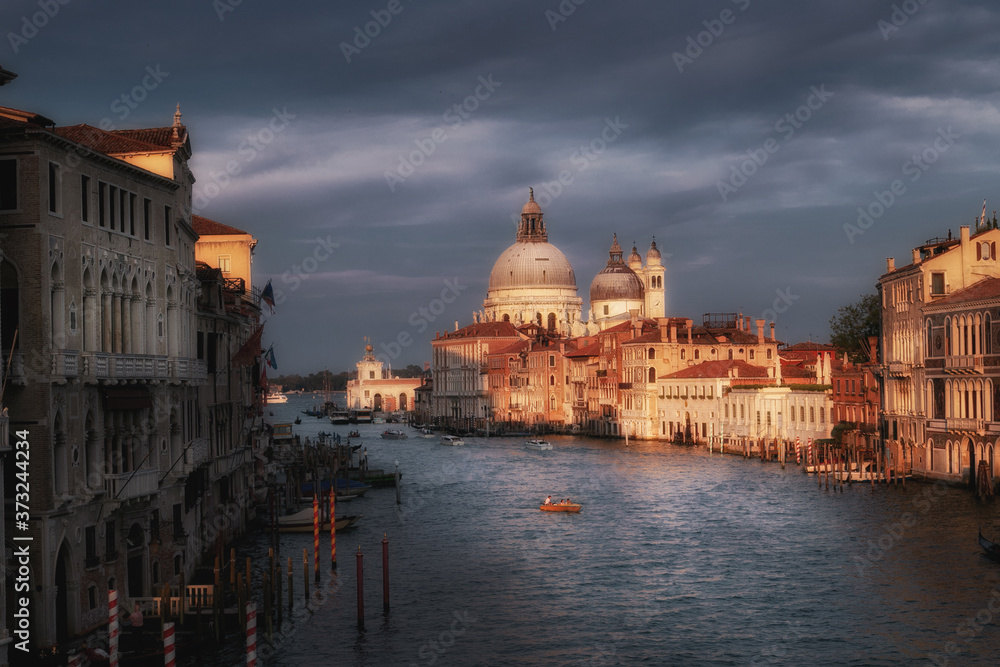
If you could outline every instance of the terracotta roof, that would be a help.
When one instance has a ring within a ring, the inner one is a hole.
[[[159,153],[171,149],[142,141],[129,136],[129,131],[110,132],[99,128],[84,124],[53,128],[53,132],[69,140],[88,147],[96,151],[109,155],[114,155],[130,153]]]
[[[518,337],[518,332],[515,326],[509,322],[494,322],[478,323],[467,326],[456,331],[445,332],[439,340],[447,339],[477,337],[489,338],[492,337],[510,337],[514,338]]]
[[[718,361],[708,361],[692,366],[662,377],[668,379],[713,378],[726,378],[730,376],[730,369],[737,371],[739,378],[769,378],[767,367],[753,365],[741,360],[720,360]]]
[[[782,378],[787,381],[790,378],[807,379],[816,380],[816,375],[814,371],[805,368],[801,366],[793,366],[787,367],[783,365],[782,368]]]
[[[495,351],[491,351],[489,355],[500,355],[517,354],[528,349],[529,345],[529,341],[521,340]]]
[[[112,133],[144,143],[161,147],[165,149],[172,149],[175,145],[173,139],[173,126],[169,127],[147,128],[138,129],[116,130]],[[183,125],[179,127],[182,138],[186,130]]]
[[[926,306],[928,308],[936,308],[942,306],[950,306],[959,304],[1000,298],[1000,278],[986,278],[966,288],[958,290],[947,296],[934,301]]]
[[[836,353],[836,348],[829,344],[810,342],[802,342],[780,349],[781,354],[785,354],[787,352],[827,352]]]
[[[564,357],[571,358],[576,358],[598,356],[601,351],[601,342],[595,342],[581,348],[565,353]]]
[[[54,121],[35,113],[7,107],[0,106],[0,118],[10,123],[13,123],[23,128],[25,123],[28,123],[39,126],[50,126],[54,125]]]
[[[248,232],[196,215],[192,215],[192,226],[194,230],[199,236],[222,235],[246,235]]]

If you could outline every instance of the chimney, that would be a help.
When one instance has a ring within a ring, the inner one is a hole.
[[[764,343],[764,331],[765,319],[757,319],[755,322],[756,324],[758,343]]]
[[[436,331],[435,334],[435,339],[440,339],[440,331]]]
[[[638,317],[639,313],[639,309],[632,309],[628,312],[630,313],[631,329],[631,338],[635,338],[641,335],[641,331],[642,325]]]
[[[459,329],[459,323],[456,319],[454,323],[456,333]]]
[[[686,324],[687,332],[687,340],[688,344],[692,344],[692,333],[693,321],[689,318],[685,320]]]
[[[887,258],[886,263],[887,261],[887,273],[891,273],[891,272],[895,271],[895,265],[894,258]]]
[[[914,248],[912,251],[912,262],[914,265],[920,263],[920,253],[918,248]]]
[[[740,312],[737,318],[736,322],[736,326],[737,330],[742,331],[743,317],[743,316],[742,312]]]
[[[962,246],[966,246],[970,239],[970,230],[969,226],[960,226],[960,240]]]
[[[669,328],[668,330],[669,322],[669,318],[657,318],[657,322],[659,333],[659,338],[660,342],[667,342],[668,338]]]
[[[750,316],[746,316],[745,318],[744,325],[744,330],[749,333],[751,330],[751,320]]]
[[[873,363],[877,363],[878,359],[878,336],[869,336],[868,340],[870,351],[870,361]]]
[[[669,340],[672,344],[677,342],[677,326],[676,322],[671,321],[669,328]]]
[[[770,324],[770,337],[773,341],[775,337],[775,323],[772,321]]]

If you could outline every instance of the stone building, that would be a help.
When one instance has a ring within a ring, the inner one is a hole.
[[[237,452],[253,445],[252,422],[243,407],[249,404],[249,371],[230,369],[229,357],[249,336],[257,303],[245,293],[236,301],[219,273],[198,272],[195,260],[196,233],[189,213],[194,177],[190,169],[191,144],[178,109],[170,126],[111,132],[85,125],[62,127],[34,113],[0,107],[0,231],[4,250],[0,273],[0,344],[13,358],[3,402],[9,407],[11,428],[28,432],[31,449],[31,519],[26,533],[32,538],[30,600],[35,646],[49,646],[105,625],[108,591],[115,589],[121,601],[152,596],[159,587],[194,573],[195,563],[221,529],[232,535],[244,525],[247,493],[235,504],[226,501],[252,484],[247,473],[235,465]],[[228,422],[223,426],[217,417],[220,403],[227,403]],[[214,339],[214,372],[206,371]]]
[[[357,364],[357,378],[347,382],[346,404],[349,409],[367,409],[376,412],[413,411],[415,406],[415,391],[422,385],[422,378],[407,378],[391,377],[388,371],[383,368],[383,362],[375,356],[373,345],[367,344],[363,358]]]
[[[987,225],[973,233],[967,225],[960,228],[959,238],[935,238],[912,250],[911,263],[897,268],[894,258],[887,259],[887,269],[877,283],[881,312],[880,358],[878,368],[882,390],[882,435],[894,461],[903,460],[916,476],[971,482],[982,451],[988,455],[991,429],[985,410],[992,407],[988,368],[993,360],[985,353],[987,342],[993,340],[994,321],[988,309],[974,300],[963,301],[982,281],[1000,277],[996,251],[1000,231]]]

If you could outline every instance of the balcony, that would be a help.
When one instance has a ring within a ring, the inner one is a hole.
[[[52,374],[66,378],[76,378],[79,374],[79,354],[77,351],[57,350],[53,352],[52,365]]]
[[[206,369],[204,361],[184,358],[172,358],[156,355],[117,354],[102,352],[85,352],[79,355],[82,359],[82,374],[98,381],[116,380],[163,381],[172,380],[203,382],[206,378]],[[63,358],[70,353],[62,352]],[[56,366],[55,359],[52,365]]]
[[[24,365],[24,354],[21,352],[14,352],[11,357],[9,370],[6,373],[6,378],[11,381],[14,385],[21,386],[25,385],[26,379]]]
[[[984,364],[983,355],[958,355],[945,358],[945,370],[950,373],[957,374],[983,374],[984,370]]]
[[[105,476],[105,486],[109,499],[123,501],[153,495],[158,491],[158,479],[159,471],[155,469],[142,469],[137,471]]]
[[[911,365],[903,362],[889,362],[888,367],[888,373],[893,376],[904,377],[911,375]]]
[[[249,462],[250,458],[249,448],[242,447],[227,454],[217,457],[212,460],[212,479],[215,480],[230,474],[241,466]]]
[[[946,421],[946,427],[949,432],[968,432],[981,434],[985,433],[985,420],[981,419],[957,418],[948,418]]]

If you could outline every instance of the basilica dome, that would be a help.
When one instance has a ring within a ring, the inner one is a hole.
[[[643,300],[644,296],[644,288],[642,279],[627,265],[622,260],[622,251],[616,236],[610,249],[610,258],[606,267],[594,277],[590,290],[590,302],[609,301]]]
[[[496,261],[490,276],[489,290],[520,288],[547,287],[564,287],[576,289],[575,275],[571,265],[561,251],[549,242],[517,242],[505,250]]]

